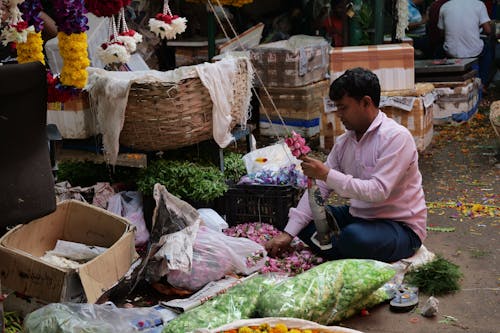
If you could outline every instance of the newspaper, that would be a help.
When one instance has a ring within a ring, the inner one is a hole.
[[[409,112],[413,109],[413,106],[417,98],[416,97],[404,96],[381,96],[379,107],[395,107],[403,110]]]
[[[187,311],[196,307],[202,304],[220,294],[224,293],[232,287],[253,276],[258,273],[251,274],[247,277],[239,279],[231,276],[227,276],[223,279],[217,281],[213,281],[209,283],[199,291],[188,298],[182,299],[176,299],[168,301],[164,301],[160,302],[161,305],[170,308],[175,311],[181,313]]]

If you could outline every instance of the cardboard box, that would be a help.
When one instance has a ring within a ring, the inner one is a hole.
[[[175,59],[176,67],[195,65],[209,61],[208,48],[208,40],[191,39],[193,40],[176,40],[168,41],[168,46],[175,47]],[[225,38],[215,40],[216,46],[216,52],[219,45],[227,41],[227,39]]]
[[[263,106],[260,111],[260,134],[267,136],[285,136],[292,130],[300,134],[305,137],[311,137],[319,133],[319,126],[320,118],[324,108],[324,99],[328,96],[329,88],[329,80],[323,80],[315,83],[300,87],[291,87],[287,88],[275,87],[271,87],[267,89],[269,97],[262,88],[259,92],[259,96]],[[275,109],[272,103],[274,103]]]
[[[19,225],[5,234],[0,240],[0,274],[4,287],[47,302],[62,302],[82,299],[82,293],[88,303],[95,303],[102,294],[116,283],[128,271],[133,260],[136,255],[134,244],[134,228],[127,220],[97,207],[77,201],[71,200],[59,203],[55,212],[24,225]],[[104,253],[75,269],[59,268],[40,259],[46,252],[54,248],[58,239],[76,242],[108,248]]]
[[[263,85],[266,87],[299,87],[326,79],[328,72],[330,47],[325,38],[301,35],[296,35],[287,40],[264,44],[255,47],[250,50],[250,57],[256,71],[257,76],[256,85]]]
[[[383,92],[380,105],[380,109],[389,117],[395,120],[402,125],[409,129],[413,136],[418,150],[423,152],[432,141],[433,131],[433,110],[435,97],[433,93],[434,87],[432,84],[417,84],[415,90]],[[333,146],[337,137],[345,132],[345,128],[334,112],[326,112],[322,115],[320,135],[320,147],[324,149],[330,150]]]
[[[434,114],[433,118],[434,124],[458,123],[467,121],[474,116],[478,109],[481,98],[481,83],[479,77],[462,82],[455,82],[441,83],[436,86],[435,92],[437,96],[434,107]]]
[[[357,67],[361,67],[369,69],[375,73],[379,79],[382,91],[390,91],[397,90],[414,89],[415,82],[414,65],[414,50],[412,46],[403,42],[402,44],[393,44],[358,46],[350,46],[333,48],[330,53],[330,72],[332,81],[337,78],[345,72],[345,70]]]
[[[90,108],[89,96],[87,92],[81,92],[77,95],[72,97],[68,100],[64,102],[53,102],[47,103],[47,124],[56,124],[63,138],[70,139],[85,139],[97,134],[96,127],[97,122],[96,117],[92,112]]]

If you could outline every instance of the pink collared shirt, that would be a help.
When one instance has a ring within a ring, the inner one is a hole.
[[[338,138],[325,163],[330,169],[326,181],[316,181],[323,195],[327,197],[333,190],[339,195],[350,199],[350,215],[366,219],[389,219],[406,223],[419,237],[423,241],[426,237],[426,227],[427,211],[424,194],[422,187],[422,177],[418,167],[418,154],[412,134],[405,128],[379,111],[377,116],[361,139],[357,142],[355,132],[349,130]],[[312,221],[312,216],[306,192],[299,202],[297,208],[291,208],[289,214],[289,221],[285,229],[290,235],[295,236]]]

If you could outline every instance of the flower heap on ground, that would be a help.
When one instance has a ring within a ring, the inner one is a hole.
[[[290,249],[279,257],[275,258],[268,257],[264,266],[261,270],[262,273],[268,273],[272,272],[279,273],[283,273],[289,275],[296,275],[308,270],[322,263],[323,259],[313,254],[307,246],[298,237],[293,239]],[[250,222],[231,227],[223,231],[226,235],[234,237],[242,237],[247,238],[259,244],[263,245],[268,241],[281,233],[280,231],[270,224],[257,222]]]

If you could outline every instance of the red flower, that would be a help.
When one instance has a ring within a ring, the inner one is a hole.
[[[179,16],[177,15],[171,15],[159,13],[155,16],[156,19],[164,22],[167,24],[171,24],[173,20],[179,18]]]
[[[25,21],[21,21],[19,22],[15,25],[14,26],[18,32],[22,32],[24,30],[28,28],[28,23]]]

